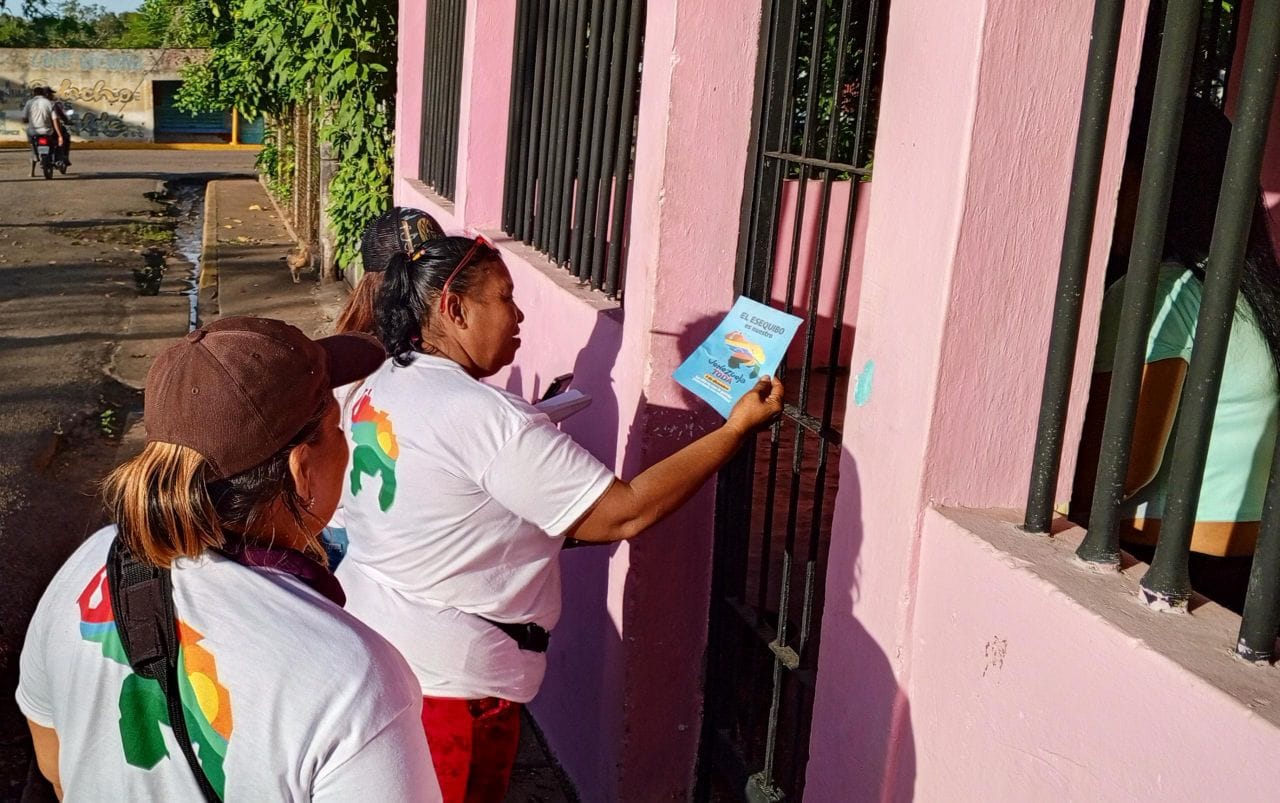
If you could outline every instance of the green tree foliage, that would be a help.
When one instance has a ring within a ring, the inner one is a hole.
[[[315,100],[324,111],[320,134],[339,161],[330,189],[329,215],[335,229],[338,264],[348,264],[358,252],[360,234],[371,219],[388,207],[391,195],[396,43],[396,2],[390,0],[188,0],[180,5],[185,14],[184,31],[207,38],[213,51],[206,62],[185,68],[178,106],[194,111],[235,107],[247,118],[284,116],[293,105]]]
[[[56,5],[41,2],[22,4],[23,15],[0,13],[0,47],[27,48],[154,48],[164,46],[165,23],[168,18],[146,9],[155,0],[148,0],[139,12],[108,13],[101,6],[81,3],[76,0],[64,0]],[[8,7],[0,0],[0,9]]]

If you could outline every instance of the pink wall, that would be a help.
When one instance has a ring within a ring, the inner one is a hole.
[[[1030,537],[1016,529],[1017,513],[994,519],[985,513],[951,510],[924,514],[913,661],[932,670],[915,672],[910,683],[918,776],[914,792],[919,800],[1226,800],[1273,801],[1280,774],[1273,759],[1280,751],[1280,705],[1276,701],[1276,669],[1259,669],[1235,658],[1229,651],[1240,619],[1210,603],[1188,616],[1157,615],[1136,604],[1139,569],[1101,575],[1083,571],[1070,560],[1083,533],[1075,529],[1052,539]]]
[[[867,392],[851,394],[828,573],[807,795],[813,799],[904,799],[944,776],[919,753],[915,678],[943,678],[944,668],[925,662],[913,651],[921,612],[923,512],[936,499],[981,506],[1022,504],[1026,488],[1090,26],[1090,4],[1030,5],[1009,0],[959,0],[942,16],[928,0],[904,0],[892,5],[876,156],[876,202],[870,212],[853,367],[863,375]],[[1109,226],[1095,238],[1093,280],[1088,289],[1067,443],[1076,440],[1096,323],[1101,258],[1108,246]],[[1111,219],[1129,106],[1122,90],[1113,109],[1099,218]],[[1136,73],[1142,2],[1130,5],[1117,84],[1131,87]],[[1069,459],[1063,466],[1062,496],[1072,470]],[[988,579],[968,578],[983,589]]]
[[[627,273],[625,338],[643,355],[642,428],[646,441],[627,473],[662,458],[719,423],[719,418],[670,379],[671,373],[732,303],[734,269],[754,92],[755,46],[759,36],[759,7],[708,0],[681,0],[648,8]],[[629,554],[623,631],[628,650],[625,699],[626,723],[617,799],[630,800],[685,799],[691,793],[701,717],[702,658],[705,648],[710,579],[710,555],[714,502],[711,483],[660,528],[627,545]]]
[[[396,203],[401,203],[401,191],[408,177],[416,178],[421,154],[420,132],[422,108],[423,62],[426,37],[427,0],[399,0],[397,31],[398,44],[396,109],[395,114],[395,189]]]
[[[500,224],[502,206],[503,176],[509,112],[509,89],[512,72],[511,62],[516,20],[516,0],[485,0],[468,3],[464,39],[465,57],[461,77],[458,156],[455,200],[467,225],[476,228],[493,228]]]
[[[845,439],[830,552],[806,791],[811,800],[876,799],[899,743],[911,744],[911,734],[898,732],[906,704],[900,684],[904,655],[898,648],[914,530],[921,506],[919,473],[924,462],[950,260],[957,239],[968,137],[956,135],[969,130],[976,87],[975,61],[981,34],[981,0],[956,3],[949,15],[941,15],[925,0],[894,3],[888,27],[884,80],[876,148],[877,202],[870,210],[853,371],[870,371],[871,391],[864,406],[846,410]],[[907,782],[914,776],[914,767],[906,767]],[[919,236],[922,221],[931,236]],[[888,434],[893,448],[883,449]]]
[[[417,180],[424,14],[421,3],[402,0],[395,202],[427,209],[450,231],[483,229],[498,242],[516,283],[516,296],[527,316],[517,363],[493,381],[532,398],[556,375],[573,370],[576,386],[592,394],[594,406],[565,424],[567,431],[627,478],[719,423],[719,419],[670,380],[670,373],[733,301],[733,274],[752,105],[759,8],[728,7],[715,0],[687,0],[651,7],[647,24],[623,310],[574,285],[568,274],[493,229],[500,216],[515,3],[509,0],[469,0],[466,34],[456,204],[435,196]],[[564,555],[565,614],[553,638],[547,682],[531,709],[585,801],[685,798],[691,790],[701,715],[701,659],[705,648],[713,501],[710,485],[683,509],[636,541],[610,548],[583,548]]]

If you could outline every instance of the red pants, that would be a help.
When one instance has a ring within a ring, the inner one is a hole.
[[[493,697],[473,700],[423,697],[422,721],[444,803],[501,803],[505,797],[518,746],[521,704]]]

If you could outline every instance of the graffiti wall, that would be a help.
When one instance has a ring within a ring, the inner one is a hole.
[[[42,85],[51,87],[59,100],[72,111],[70,126],[74,141],[91,140],[154,142],[154,96],[152,81],[179,81],[182,66],[205,57],[205,51],[193,49],[148,50],[32,49],[0,49],[0,142],[25,141],[25,127],[22,122],[22,108],[31,95],[30,87]]]

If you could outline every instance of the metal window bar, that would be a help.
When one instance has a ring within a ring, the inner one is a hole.
[[[1075,361],[1085,277],[1091,244],[1124,5],[1124,0],[1096,0],[1071,184],[1055,302],[1024,526],[1029,533],[1048,533],[1052,518],[1054,493],[1057,483],[1072,373]]]
[[[755,120],[737,278],[743,293],[759,300],[779,300],[787,310],[807,316],[806,332],[797,356],[798,382],[788,378],[789,397],[782,419],[722,473],[717,496],[717,523],[708,688],[698,800],[722,793],[769,801],[799,798],[803,788],[818,646],[814,625],[820,617],[834,469],[830,459],[842,440],[836,415],[840,391],[847,386],[847,357],[841,354],[845,295],[853,253],[853,229],[862,177],[868,174],[883,39],[880,21],[888,3],[873,0],[775,0],[765,5],[758,81],[762,90]],[[838,269],[839,285],[834,319],[825,324],[818,314],[823,272]],[[812,256],[803,254],[799,242],[807,207],[817,215],[817,245]],[[829,228],[839,224],[840,266],[824,265]],[[817,331],[823,325],[831,328],[825,368],[818,368]],[[848,207],[836,214],[832,194],[836,181],[849,182]],[[780,253],[777,245],[786,214],[792,245]],[[775,299],[775,264],[785,271],[781,299]],[[805,304],[798,303],[802,269],[807,269]],[[857,94],[857,103],[840,103],[849,90]],[[796,189],[789,196],[783,189],[789,179]],[[732,672],[733,683],[716,674]]]
[[[1085,561],[1107,565],[1119,563],[1118,513],[1123,496],[1151,316],[1157,287],[1178,150],[1200,10],[1191,2],[1172,2],[1167,9],[1154,98],[1122,308],[1088,534],[1076,552]]]
[[[419,174],[422,181],[444,198],[454,200],[456,183],[461,73],[464,43],[466,0],[432,0],[428,3],[424,60],[422,135]]]
[[[1188,559],[1209,442],[1259,184],[1259,177],[1280,67],[1280,0],[1256,1],[1241,73],[1241,85],[1209,252],[1195,337],[1172,441],[1166,506],[1154,556],[1141,584],[1143,599],[1158,609],[1182,609],[1191,595]],[[1145,346],[1154,299],[1154,283],[1164,238],[1175,161],[1188,91],[1213,101],[1196,60],[1206,58],[1195,36],[1205,17],[1198,2],[1168,2],[1128,274],[1088,536],[1078,551],[1084,560],[1111,564],[1118,560],[1117,510],[1127,467]],[[1274,660],[1280,612],[1280,450],[1272,465],[1236,652],[1253,661]],[[1052,425],[1066,399],[1049,386],[1058,360],[1072,363],[1079,315],[1079,300],[1059,298],[1043,403],[1025,528],[1036,532],[1047,526],[1061,435],[1053,446]],[[1099,35],[1098,23],[1109,9],[1107,0],[1100,0],[1095,8],[1095,29],[1085,101],[1085,109],[1109,92],[1095,85],[1114,70],[1114,54],[1104,61],[1101,54],[1112,42]],[[1075,180],[1064,248],[1063,273],[1075,272],[1066,255],[1074,248],[1071,235],[1095,215],[1096,176],[1086,175],[1083,190]],[[1091,144],[1105,136],[1105,117],[1087,124],[1087,113],[1083,115],[1077,154],[1077,174]],[[1221,31],[1222,19],[1214,12],[1208,15],[1211,43],[1236,40],[1235,30]],[[1229,76],[1219,68],[1209,78],[1225,88]],[[1089,203],[1074,204],[1087,191]],[[1232,57],[1216,53],[1219,64]]]
[[[620,298],[627,237],[627,227],[643,44],[646,0],[519,0],[517,15],[503,213],[504,230],[547,255],[584,283],[612,298]]]
[[[1241,657],[1256,662],[1270,662],[1276,658],[1276,640],[1280,625],[1280,489],[1280,449],[1273,459],[1263,509],[1258,543],[1252,563],[1236,650]],[[1265,129],[1267,117],[1257,120],[1256,115],[1261,109],[1252,108],[1259,94],[1265,93],[1273,99],[1277,80],[1276,52],[1280,45],[1277,39],[1280,28],[1280,5],[1273,1],[1265,4],[1260,1],[1254,9],[1253,30],[1263,29],[1265,34],[1252,33],[1250,39],[1257,37],[1264,41],[1248,43],[1244,63],[1244,77],[1237,115],[1237,123]],[[1251,103],[1246,107],[1245,92],[1250,92]],[[1266,89],[1269,60],[1270,91]]]
[[[760,540],[761,557],[755,610],[745,609],[739,604],[736,611],[751,626],[771,654],[767,656],[768,675],[765,680],[769,701],[764,727],[765,741],[762,746],[746,744],[740,762],[745,771],[757,763],[765,765],[763,769],[740,779],[748,798],[780,797],[783,791],[774,783],[773,766],[779,715],[778,693],[781,680],[776,645],[780,647],[777,631],[781,616],[770,617],[770,572],[774,565],[773,552],[779,494],[766,492]],[[800,8],[798,3],[789,3],[778,10],[779,35],[784,36],[785,50],[781,53],[783,74],[774,76],[765,103],[778,109],[767,122],[774,127],[764,135],[774,143],[768,150],[776,152],[787,149],[794,121],[799,70],[795,69],[799,47]],[[761,275],[759,282],[747,279],[748,286],[758,300],[767,298],[773,286],[777,233],[779,228],[778,203],[785,176],[784,169],[769,169],[767,152],[760,170],[762,180],[768,173],[769,185],[760,186],[761,197],[757,198],[752,221],[764,249],[754,251],[748,259],[748,275]],[[777,488],[785,419],[780,419],[769,429],[768,458],[765,483],[769,491]],[[748,707],[745,719],[745,733],[753,736],[759,729],[761,712],[757,704]],[[760,695],[758,673],[750,676],[752,699]],[[785,586],[790,560],[785,553],[779,573]],[[760,646],[749,642],[741,650],[748,655]],[[749,755],[752,746],[762,750],[763,756]],[[758,478],[749,475],[753,496]],[[785,377],[785,368],[778,372]]]

